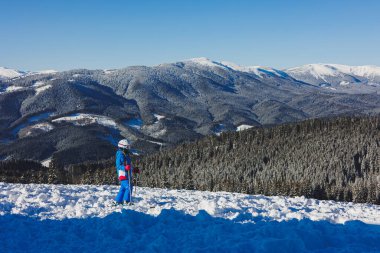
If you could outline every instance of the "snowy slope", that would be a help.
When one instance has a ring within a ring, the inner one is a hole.
[[[309,64],[297,67],[284,70],[286,73],[296,79],[316,85],[320,86],[324,84],[331,85],[338,85],[345,86],[351,84],[368,84],[373,85],[380,84],[380,67],[374,66],[352,66],[336,64]]]
[[[352,66],[337,64],[309,64],[298,67],[292,68],[285,70],[290,74],[310,74],[317,78],[322,78],[325,76],[336,76],[334,77],[340,76],[343,74],[351,75],[361,77],[371,78],[380,77],[380,67],[368,65],[364,66]]]
[[[12,69],[11,69],[4,67],[0,67],[0,81],[1,79],[4,80],[11,79],[19,77],[23,77],[42,74],[55,74],[59,72],[55,70],[44,70],[31,72],[27,71],[23,71]]]
[[[25,74],[24,72],[16,70],[3,67],[0,67],[0,79],[9,79],[21,76]]]
[[[269,76],[274,76],[284,78],[288,77],[288,75],[284,72],[270,67],[260,66],[241,66],[231,62],[225,61],[223,61],[220,63],[236,71],[251,73],[255,74],[256,75],[261,78],[263,78]]]
[[[72,122],[74,125],[83,126],[96,123],[108,127],[116,128],[117,127],[117,123],[112,119],[108,117],[100,115],[89,114],[83,113],[76,113],[71,115],[59,118],[52,120],[52,122]]]
[[[227,61],[223,61],[219,62],[211,60],[205,57],[201,57],[199,58],[194,58],[184,61],[187,63],[197,64],[202,65],[207,67],[218,68],[226,69],[231,70],[242,72],[252,73],[261,78],[272,76],[284,78],[288,77],[288,76],[285,72],[270,67],[260,66],[241,66],[232,62]]]
[[[380,86],[380,67],[367,65],[368,66],[352,66],[337,64],[309,64],[297,67],[281,70],[269,67],[261,66],[243,66],[227,61],[223,61],[219,62],[211,60],[205,57],[198,58],[192,58],[183,62],[200,65],[210,68],[219,68],[223,69],[249,73],[253,74],[260,78],[274,77],[291,79],[293,78],[300,81],[314,85],[323,87],[328,86],[350,86],[359,84],[363,84],[373,86]],[[355,89],[355,87],[344,87],[346,88]]]
[[[71,252],[75,251],[88,252],[117,252],[142,252],[176,252],[213,251],[232,252],[237,251],[272,252],[380,252],[380,206],[364,204],[338,203],[331,201],[321,201],[299,197],[271,197],[221,192],[212,193],[208,192],[143,188],[137,187],[134,206],[120,207],[110,207],[111,199],[117,194],[118,186],[99,186],[25,185],[0,183],[0,252],[35,251]],[[27,239],[27,244],[21,243]]]

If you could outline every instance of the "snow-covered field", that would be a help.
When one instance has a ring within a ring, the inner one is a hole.
[[[111,207],[111,202],[118,190],[118,186],[28,185],[0,183],[0,252],[204,252],[368,252],[380,252],[380,206],[365,204],[339,203],[332,201],[321,201],[299,197],[271,197],[221,192],[216,193],[196,191],[156,189],[137,187],[134,198],[135,206]]]
[[[54,122],[71,122],[75,125],[82,126],[95,123],[106,126],[106,127],[117,128],[117,126],[116,122],[112,119],[108,117],[100,115],[89,114],[83,113],[77,113],[64,117],[58,118],[51,121]]]

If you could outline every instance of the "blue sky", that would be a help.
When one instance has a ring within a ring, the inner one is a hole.
[[[284,68],[310,63],[336,63],[354,65],[380,65],[380,1],[372,0],[297,0],[266,0],[259,1],[229,0],[196,0],[190,1],[176,0],[136,1],[64,0],[49,1],[41,0],[0,0],[0,66],[27,70],[87,68],[91,69],[118,68],[134,65],[153,65],[166,62],[173,62],[194,57],[204,56],[214,60],[227,60],[243,65],[260,65]]]

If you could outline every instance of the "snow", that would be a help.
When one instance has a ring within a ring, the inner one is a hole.
[[[44,83],[46,82],[41,81],[37,81],[33,86],[35,88],[36,94],[37,95],[46,90],[52,87],[52,85],[48,84]]]
[[[24,76],[42,75],[49,74],[55,74],[59,72],[55,70],[42,70],[40,71],[26,72],[26,74]]]
[[[317,79],[324,80],[326,83],[326,77],[332,77],[339,78],[347,75],[368,78],[370,81],[380,77],[380,67],[371,65],[357,66],[353,66],[337,64],[325,64],[321,63],[315,64],[309,64],[287,69],[283,71],[269,67],[261,66],[243,66],[227,61],[223,61],[219,62],[211,60],[205,57],[199,57],[186,60],[183,62],[193,63],[209,67],[215,67],[243,72],[252,73],[263,79],[268,76],[273,76],[282,78],[286,78],[289,75],[296,78],[300,75],[310,75]]]
[[[149,132],[149,134],[150,136],[155,138],[159,138],[163,136],[167,133],[167,129],[166,128],[162,128],[164,129],[161,129],[157,131]]]
[[[58,71],[52,70],[45,70],[32,72],[26,71],[25,72],[23,71],[16,70],[3,67],[0,67],[0,79],[4,79],[21,78],[28,76],[36,75],[41,74],[53,74],[58,73]]]
[[[106,75],[108,74],[112,74],[118,71],[114,69],[106,69],[104,70],[103,70]]]
[[[268,67],[260,66],[241,66],[237,64],[227,61],[223,61],[219,62],[213,61],[205,57],[202,57],[198,58],[194,58],[187,60],[185,60],[185,62],[189,62],[205,66],[212,67],[216,67],[226,69],[231,69],[237,71],[243,72],[252,73],[256,75],[261,78],[269,76],[273,76],[282,77],[282,78],[287,77],[286,73],[276,69]]]
[[[46,132],[50,131],[54,129],[54,126],[48,123],[47,123],[43,122],[45,123],[40,123],[33,125],[29,127],[28,128],[28,132],[24,135],[27,136],[32,134],[32,130],[38,129],[43,131]]]
[[[51,85],[43,85],[45,86],[40,86],[34,90],[36,90],[36,95],[37,95],[48,89],[49,89],[53,86]]]
[[[268,76],[273,76],[282,77],[282,78],[287,76],[287,74],[279,70],[270,67],[260,66],[241,66],[237,64],[231,62],[225,61],[223,61],[220,63],[236,71],[251,73],[255,74],[256,75],[261,78]]]
[[[59,72],[55,70],[42,70],[40,71],[27,72],[22,76],[20,76],[20,78],[25,77],[37,75],[40,75],[55,74]]]
[[[343,73],[347,74],[354,75],[362,77],[370,78],[379,77],[380,75],[380,67],[371,65],[357,66],[352,66],[337,64],[327,64],[330,66],[334,68]]]
[[[13,135],[17,135],[21,129],[23,129],[30,126],[32,122],[33,123],[36,122],[41,121],[50,117],[50,116],[54,114],[51,112],[44,112],[46,113],[42,113],[29,117],[27,121],[19,125],[12,130]],[[42,128],[40,129],[50,131],[49,129],[54,127],[48,123],[41,123],[43,124],[38,124],[34,125],[36,129],[37,128]],[[32,127],[33,129],[33,126]]]
[[[157,121],[161,121],[160,120],[165,118],[165,116],[157,114],[153,114],[154,116],[157,120]]]
[[[45,167],[49,167],[52,159],[50,156],[50,158],[44,160],[40,163]]]
[[[32,88],[34,88],[36,92],[36,96],[37,95],[46,90],[52,87],[53,86],[49,84],[45,84],[45,83],[41,81],[37,81],[34,85],[32,85]],[[31,87],[25,87],[13,85],[7,86],[4,92],[0,92],[0,94],[5,93],[10,93],[21,90],[30,89]]]
[[[309,74],[316,78],[317,79],[321,79],[325,81],[325,76],[332,76],[336,77],[339,76],[339,72],[334,68],[333,68],[327,64],[308,64],[302,66],[288,69],[286,72],[292,74]]]
[[[308,64],[302,66],[291,68],[285,70],[288,74],[297,76],[298,75],[306,75],[310,74],[317,79],[325,80],[325,77],[340,77],[344,75],[350,75],[372,79],[380,76],[380,67],[368,65],[362,66],[352,66],[337,64]]]
[[[160,146],[164,146],[165,144],[161,142],[159,142],[147,140],[148,142],[159,145]]]
[[[23,75],[24,73],[20,71],[3,67],[0,67],[0,79],[10,79],[18,77]]]
[[[45,82],[41,81],[38,81],[34,83],[33,87],[36,87],[37,88],[45,85]]]
[[[112,119],[105,116],[99,115],[81,113],[77,113],[68,116],[59,118],[52,120],[52,122],[63,122],[67,121],[68,122],[72,122],[74,125],[83,126],[96,123],[104,126],[113,128],[117,128],[117,126],[116,122]]]
[[[43,70],[35,72],[33,73],[40,74],[54,74],[58,73],[58,71],[50,69],[48,70]]]
[[[26,87],[18,86],[8,86],[5,91],[6,92],[12,92],[24,89]]]
[[[238,126],[236,131],[241,131],[249,129],[253,127],[254,126],[244,124],[239,126]]]
[[[186,60],[185,61],[185,62],[189,62],[205,66],[212,67],[226,68],[227,67],[220,63],[219,62],[213,61],[205,57],[201,57],[197,58],[193,58]]]
[[[52,252],[117,252],[218,252],[380,252],[380,206],[367,204],[356,204],[344,202],[322,201],[300,197],[271,197],[233,193],[157,189],[136,187],[134,198],[135,206],[111,207],[111,202],[118,190],[118,186],[60,185],[12,184],[0,183],[0,252],[33,252],[37,251]]]

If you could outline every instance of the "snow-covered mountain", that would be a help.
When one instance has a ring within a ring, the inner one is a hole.
[[[19,77],[25,74],[25,72],[20,71],[12,69],[11,69],[4,67],[0,67],[0,80],[2,79],[4,80],[13,78],[18,77]]]
[[[286,73],[280,70],[269,67],[263,66],[242,66],[232,62],[227,61],[223,61],[219,62],[213,61],[205,57],[201,57],[199,58],[194,58],[187,60],[185,60],[185,62],[197,64],[210,67],[228,69],[236,71],[243,72],[251,73],[261,78],[263,78],[273,76],[285,78],[289,77]]]
[[[51,70],[33,71],[35,72],[27,71],[22,71],[8,68],[4,67],[0,67],[0,80],[7,80],[19,77],[25,77],[33,75],[53,74],[59,72],[55,70]]]
[[[198,58],[192,58],[184,62],[202,65],[208,67],[215,68],[230,69],[236,71],[250,73],[255,75],[260,78],[275,77],[293,79],[317,86],[326,87],[332,87],[335,89],[344,86],[346,90],[350,89],[346,86],[359,85],[361,84],[380,87],[380,67],[368,65],[366,66],[352,66],[336,64],[309,64],[297,67],[281,70],[270,67],[262,66],[243,66],[227,61],[221,61],[219,62],[211,60],[205,57]],[[356,90],[354,86],[350,88]]]
[[[265,66],[242,66],[232,62],[226,61],[214,61],[205,57],[199,57],[182,61],[182,63],[200,65],[209,68],[218,68],[226,70],[230,70],[249,73],[253,74],[260,78],[274,77],[295,79],[312,85],[325,87],[328,86],[345,86],[363,84],[373,86],[380,86],[380,67],[371,65],[357,66],[353,66],[337,64],[309,64],[305,65],[281,70]],[[23,77],[40,74],[53,74],[58,73],[58,71],[52,70],[45,70],[32,72],[15,70],[4,67],[0,67],[0,79],[4,80],[19,77]],[[109,75],[110,71],[106,71]]]
[[[293,197],[250,195],[236,193],[157,189],[136,187],[133,200],[135,204],[131,206],[115,207],[111,204],[118,191],[118,186],[58,185],[12,184],[0,183],[0,252],[95,252],[132,252],[320,252],[380,252],[380,206],[375,205],[316,200],[303,197]]]
[[[285,72],[294,78],[298,80],[306,82],[314,85],[321,86],[340,86],[357,85],[364,84],[369,85],[380,86],[380,67],[374,66],[352,66],[336,64],[309,64],[303,66],[286,69]]]
[[[339,85],[340,89],[332,87],[322,87],[305,82],[306,79],[298,80],[284,71],[268,67],[258,66],[243,67],[233,63],[224,61],[218,62],[203,57],[155,66],[133,66],[122,69],[104,70],[91,70],[81,69],[59,72],[30,72],[0,82],[0,159],[11,157],[21,157],[43,161],[51,157],[57,146],[62,150],[72,144],[83,145],[90,140],[88,135],[79,142],[64,142],[65,146],[57,145],[62,135],[69,136],[78,141],[79,127],[86,133],[89,127],[97,127],[91,133],[93,139],[91,143],[98,141],[106,142],[110,145],[123,136],[139,143],[139,146],[151,151],[161,148],[159,144],[172,145],[225,131],[235,131],[243,125],[254,126],[285,123],[318,117],[326,117],[343,114],[373,114],[379,112],[380,86],[372,86],[363,82],[359,85]],[[104,117],[116,123],[116,127],[99,124],[102,120],[90,120],[87,116],[83,119],[52,121],[59,118],[74,116],[79,113],[99,119]],[[44,140],[46,151],[33,155],[29,151],[30,144]],[[43,115],[38,122],[31,122],[30,118]],[[155,115],[166,116],[159,121]],[[346,75],[349,82],[356,79]],[[336,82],[346,81],[338,78]],[[101,155],[108,153],[102,150]]]

